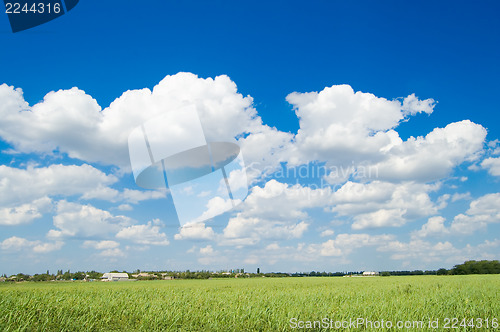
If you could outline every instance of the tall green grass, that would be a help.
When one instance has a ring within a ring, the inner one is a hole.
[[[474,276],[421,276],[399,277],[333,278],[271,278],[126,282],[59,282],[4,284],[0,285],[0,331],[127,331],[135,330],[152,331],[274,331],[291,330],[291,318],[300,321],[320,321],[325,318],[339,321],[360,318],[375,321],[426,321],[439,319],[442,328],[444,318],[478,318],[487,319],[500,318],[500,275],[478,275]],[[463,327],[453,330],[492,331],[484,326],[481,328]],[[373,330],[362,325],[358,330]]]

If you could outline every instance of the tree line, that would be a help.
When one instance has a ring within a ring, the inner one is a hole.
[[[228,271],[223,271],[213,272],[208,270],[194,271],[170,271],[146,272],[147,276],[134,277],[140,280],[154,280],[161,279],[167,276],[177,279],[198,279],[221,278],[235,278],[272,277],[270,278],[283,277],[340,277],[348,275],[362,275],[363,271],[325,272],[312,271],[308,272],[285,273],[279,272],[261,273],[259,267],[256,273],[249,273],[242,269],[236,269]],[[443,268],[436,270],[390,271],[384,271],[380,272],[380,276],[400,276],[423,275],[458,275],[481,274],[500,274],[500,262],[497,260],[483,260],[479,261],[471,260],[457,265],[450,269]],[[55,281],[59,280],[63,281],[76,280],[98,280],[102,277],[103,273],[94,271],[82,271],[74,272],[58,270],[56,274],[51,274],[47,269],[46,273],[30,275],[21,273],[8,277],[4,274],[0,279],[4,281]],[[141,271],[136,269],[135,274],[124,271],[131,279]],[[120,272],[116,270],[112,272]]]

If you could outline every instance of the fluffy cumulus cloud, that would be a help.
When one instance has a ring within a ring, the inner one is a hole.
[[[352,228],[356,230],[369,228],[392,227],[402,226],[409,221],[422,217],[434,214],[438,211],[439,206],[431,200],[429,193],[439,188],[438,186],[423,184],[412,182],[406,182],[398,184],[381,181],[375,181],[368,183],[357,183],[349,181],[334,193],[332,195],[332,206],[331,211],[343,217],[352,217],[353,221]]]
[[[485,195],[471,202],[468,210],[463,214],[456,215],[450,227],[450,231],[454,233],[465,234],[471,234],[478,230],[486,229],[487,224],[500,223],[500,193],[494,193]]]
[[[84,241],[83,246],[85,248],[93,248],[99,250],[113,249],[119,247],[120,244],[118,242],[109,240],[97,241],[91,240],[88,240]]]
[[[211,227],[207,227],[204,223],[195,223],[193,224],[183,225],[185,226],[181,227],[179,233],[174,236],[175,241],[176,240],[211,240],[215,238],[215,233]]]
[[[49,211],[52,206],[52,202],[50,198],[46,197],[42,197],[44,198],[37,199],[30,203],[24,204],[10,208],[9,207],[0,209],[0,225],[12,226],[29,223],[36,219],[42,217],[43,213]]]
[[[446,219],[441,216],[435,216],[430,218],[429,218],[427,222],[423,225],[421,229],[413,233],[411,237],[424,237],[435,236],[446,235],[450,233],[449,229],[444,225]]]
[[[118,242],[110,240],[95,241],[93,240],[85,240],[82,246],[84,248],[92,248],[100,251],[97,255],[106,258],[121,257],[126,255],[123,252],[119,247],[120,245]]]
[[[387,252],[392,260],[402,261],[406,264],[410,264],[426,266],[431,263],[441,262],[442,264],[451,265],[458,264],[468,260],[495,259],[497,249],[500,245],[500,240],[496,239],[492,241],[487,240],[475,246],[468,244],[462,248],[458,248],[449,241],[442,241],[435,243],[421,239],[413,239],[409,242],[391,241],[377,248],[378,252]]]
[[[95,237],[93,236],[103,237],[110,236],[110,234],[115,234],[123,228],[128,226],[133,222],[130,218],[123,216],[115,216],[107,211],[99,209],[91,205],[82,205],[77,203],[69,202],[63,200],[58,202],[56,214],[53,218],[53,223],[56,228],[49,231],[48,236],[52,238],[65,237]]]
[[[432,262],[441,261],[445,258],[459,254],[459,250],[452,245],[449,241],[441,242],[434,244],[430,242],[419,239],[414,239],[407,243],[396,241],[392,241],[378,248],[377,250],[383,252],[387,252],[390,254],[390,258],[396,260],[414,260],[428,262]]]
[[[421,181],[429,181],[438,180],[450,174],[455,167],[467,161],[473,161],[477,159],[482,151],[487,132],[485,128],[468,120],[449,124],[444,128],[436,128],[424,137],[411,137],[406,141],[401,141],[393,145],[384,155],[386,158],[374,165],[378,170],[378,177],[392,181],[410,180]]]
[[[340,85],[326,88],[322,92],[294,93],[287,96],[287,101],[292,104],[299,119],[300,128],[295,138],[293,153],[288,157],[291,164],[299,164],[309,161],[327,161],[333,164],[342,165],[349,164],[353,161],[357,163],[366,160],[379,160],[381,152],[400,142],[399,135],[393,129],[409,114],[413,115],[420,112],[432,113],[434,101],[430,99],[423,101],[418,100],[413,94],[401,102],[397,100],[389,100],[377,97],[370,93],[356,92],[348,85]]]
[[[133,225],[123,229],[119,231],[116,235],[117,239],[122,239],[129,240],[135,243],[147,245],[165,246],[170,244],[165,233],[160,232],[160,226],[155,222],[148,222],[147,224],[139,225]]]
[[[84,195],[96,190],[96,188],[104,188],[117,182],[118,178],[113,175],[108,175],[92,166],[85,164],[80,166],[74,165],[66,165],[54,164],[47,167],[39,167],[29,166],[25,169],[10,167],[0,164],[0,205],[7,206],[14,204],[21,201],[32,201],[47,196],[54,196],[58,195],[63,196]]]
[[[142,191],[129,189],[117,190],[109,187],[120,180],[115,176],[107,174],[88,164],[79,165],[68,165],[54,164],[46,167],[37,167],[30,165],[25,168],[18,168],[0,165],[0,225],[14,225],[25,224],[41,217],[52,209],[52,197],[64,197],[68,198],[77,197],[88,200],[97,199],[115,202],[119,201],[131,203],[137,203],[144,200],[164,198],[167,193],[159,191]],[[18,202],[27,202],[22,205]]]
[[[62,241],[48,242],[34,241],[30,241],[24,238],[14,236],[3,240],[0,244],[0,248],[5,251],[21,251],[26,252],[27,250],[31,250],[31,252],[40,254],[43,253],[47,253],[61,249],[65,243]]]
[[[459,214],[455,216],[449,225],[445,225],[446,219],[441,216],[435,216],[428,219],[427,223],[424,224],[420,230],[413,232],[412,237],[414,238],[434,236],[455,235],[470,235],[479,230],[486,230],[489,224],[496,224],[500,223],[500,193],[494,193],[485,195],[471,202],[468,210],[464,213]]]
[[[489,174],[493,175],[494,176],[500,176],[500,158],[495,158],[491,157],[482,161],[481,166],[486,169],[488,170]]]
[[[453,168],[466,161],[475,161],[482,150],[486,135],[486,129],[468,120],[449,124],[444,128],[436,128],[424,137],[411,137],[404,142],[394,129],[409,116],[422,112],[429,114],[433,112],[435,103],[432,99],[420,100],[413,94],[400,101],[380,98],[368,93],[354,92],[349,85],[327,87],[321,92],[291,93],[286,99],[294,106],[300,122],[300,128],[294,139],[294,144],[286,152],[288,164],[295,165],[315,161],[325,162],[330,169],[337,170],[339,166],[346,171],[351,163],[355,164],[351,172],[334,172],[328,178],[333,183],[346,181],[350,176],[365,178],[375,178],[394,182],[405,181],[415,181],[424,182],[438,180],[450,174]],[[486,162],[485,167],[489,167],[490,162]]]
[[[238,93],[235,83],[226,76],[219,76],[214,79],[201,79],[191,73],[181,73],[172,76],[168,76],[152,89],[130,90],[114,101],[108,108],[102,109],[93,98],[77,88],[48,93],[40,103],[30,107],[24,99],[22,91],[4,84],[0,86],[0,115],[3,120],[0,126],[0,137],[13,145],[17,152],[35,152],[51,154],[55,151],[66,153],[71,157],[83,160],[128,168],[129,162],[127,143],[130,132],[148,120],[161,114],[178,112],[188,104],[196,107],[207,139],[214,141],[235,141],[236,137],[245,133],[258,133],[272,129],[263,124],[252,105],[253,100]],[[172,128],[165,128],[166,131],[175,130],[175,124],[171,122]]]
[[[371,246],[375,246],[380,245],[388,241],[393,239],[393,235],[380,235],[358,234],[340,234],[334,239],[328,240],[320,245],[318,249],[321,256],[345,256],[350,254],[353,250],[364,247]],[[312,247],[315,248],[314,244]]]
[[[239,245],[252,245],[258,243],[261,238],[274,239],[285,239],[300,238],[308,228],[310,218],[305,209],[321,207],[329,203],[331,192],[330,188],[320,189],[315,189],[298,185],[291,186],[271,179],[262,187],[254,187],[244,203],[239,206],[240,212],[230,219],[227,226],[223,231],[224,243]]]

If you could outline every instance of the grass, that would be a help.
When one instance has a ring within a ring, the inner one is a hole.
[[[57,282],[5,284],[0,285],[0,331],[122,331],[136,330],[151,331],[280,331],[291,330],[291,318],[300,321],[320,321],[325,318],[335,321],[346,321],[364,318],[372,321],[389,320],[394,324],[398,321],[425,321],[425,331],[429,320],[438,320],[442,331],[445,317],[462,319],[481,318],[485,320],[500,319],[500,275],[476,275],[472,276],[421,276],[399,277],[333,278],[272,278],[119,282]],[[490,331],[495,329],[464,327],[457,325],[460,331]],[[363,326],[351,330],[374,330],[367,326]]]

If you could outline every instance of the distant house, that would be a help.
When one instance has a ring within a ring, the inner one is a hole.
[[[364,273],[363,271],[363,276],[378,276],[379,274],[379,272],[371,271],[365,271]]]
[[[120,281],[129,280],[129,277],[127,273],[104,273],[102,277],[101,278],[102,281]]]

